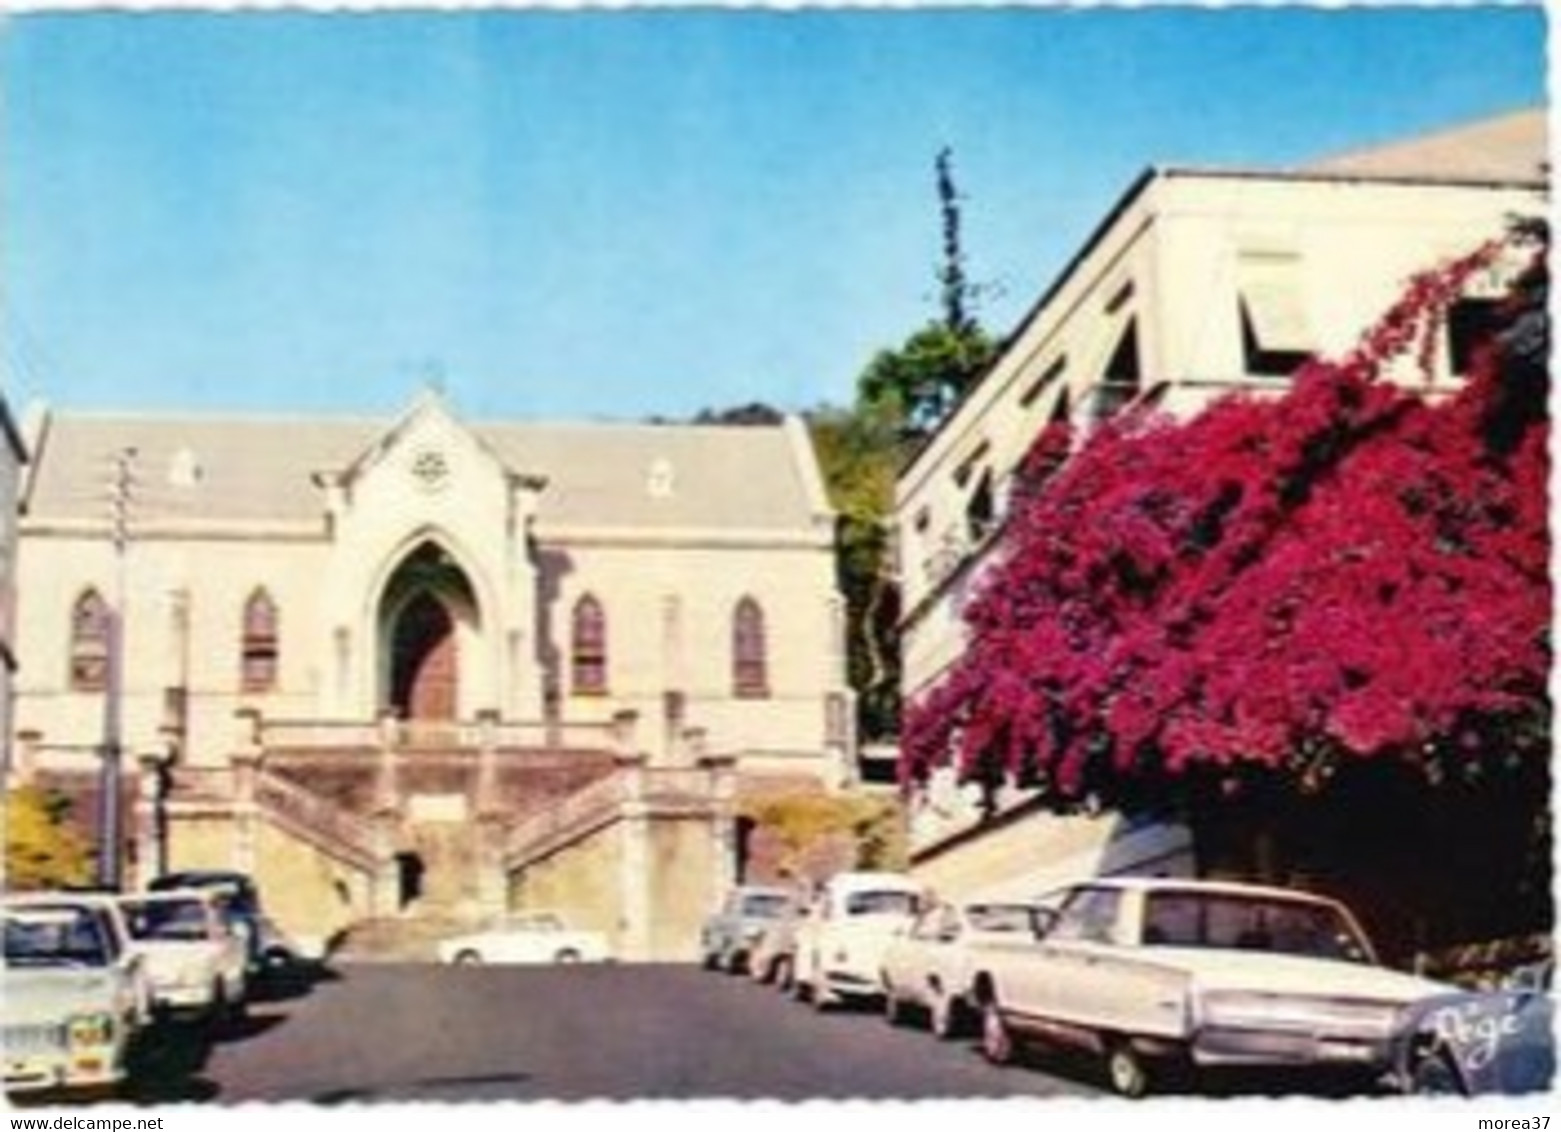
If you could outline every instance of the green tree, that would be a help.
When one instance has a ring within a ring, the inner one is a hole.
[[[944,148],[935,160],[942,233],[942,257],[935,274],[940,287],[941,315],[913,332],[898,348],[882,350],[872,359],[858,380],[858,405],[888,413],[899,421],[905,439],[913,446],[932,433],[979,378],[996,354],[996,344],[980,325],[974,312],[984,288],[971,282],[965,270],[961,226],[960,194],[954,179],[951,150]]]
[[[898,588],[890,570],[890,516],[897,466],[897,426],[892,415],[868,407],[855,410],[823,409],[809,415],[810,430],[833,507],[839,512],[837,536],[840,587],[846,602],[848,681],[858,696],[858,730],[867,741],[890,740],[897,734],[899,714],[899,658],[895,633],[899,610]]]
[[[59,795],[29,785],[7,790],[5,802],[5,885],[8,890],[31,890],[88,883],[92,872],[92,853],[87,841],[67,820],[69,802]]]

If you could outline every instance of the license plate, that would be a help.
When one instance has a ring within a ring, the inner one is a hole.
[[[1365,1062],[1372,1059],[1372,1047],[1354,1042],[1322,1040],[1317,1043],[1316,1053],[1320,1060],[1354,1062]]]

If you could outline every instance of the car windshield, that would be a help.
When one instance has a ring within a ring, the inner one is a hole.
[[[791,903],[786,896],[778,894],[752,894],[744,897],[741,904],[742,914],[751,917],[769,919],[777,918],[785,914]]]
[[[850,915],[889,914],[914,914],[918,908],[918,899],[914,893],[900,890],[866,890],[848,894],[845,900],[845,914]]]
[[[66,906],[50,906],[24,909],[7,909],[3,911],[4,957],[7,966],[74,966],[103,967],[113,963],[113,953],[99,915],[86,908]]]
[[[210,935],[210,925],[205,906],[198,898],[178,900],[129,901],[124,904],[127,925],[131,938],[140,941],[194,941],[207,939]]]
[[[1311,900],[1226,893],[1209,893],[1173,890],[1148,894],[1146,901],[1143,942],[1148,945],[1252,950],[1357,962],[1373,962],[1370,947],[1351,922],[1333,905]]]
[[[1021,932],[1032,933],[1036,930],[1038,911],[1034,906],[1019,904],[979,904],[966,907],[966,915],[971,927],[976,930],[990,932]]]

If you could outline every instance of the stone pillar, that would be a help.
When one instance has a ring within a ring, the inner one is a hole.
[[[494,709],[483,709],[478,712],[476,718],[479,739],[475,779],[471,792],[471,809],[480,817],[501,812],[503,803],[499,787],[497,744],[498,740],[499,712]]]
[[[549,612],[543,608],[543,586],[534,545],[534,523],[547,482],[542,476],[513,473],[509,476],[506,524],[508,574],[515,614],[512,622],[524,635],[511,633],[506,661],[510,667],[503,692],[511,704],[511,716],[526,719],[542,718],[554,727],[557,720],[557,702],[552,694],[541,654],[541,633]]]
[[[378,717],[379,759],[375,798],[371,819],[374,828],[376,868],[371,884],[370,902],[373,916],[393,916],[401,911],[401,872],[397,854],[400,849],[401,805],[398,768],[401,725],[393,710],[384,709]]]
[[[401,738],[401,725],[392,709],[381,710],[378,721],[379,756],[375,806],[375,813],[398,810],[400,806],[398,763],[398,750]]]
[[[499,916],[506,910],[508,902],[508,878],[504,863],[504,846],[507,827],[502,814],[478,814],[477,867],[477,901],[479,914],[485,917]]]
[[[259,710],[247,707],[237,709],[234,714],[237,725],[236,748],[230,760],[233,777],[232,811],[233,815],[232,866],[237,871],[253,874],[257,858],[256,845],[258,834],[258,809],[255,797],[257,775],[264,756],[262,716]]]
[[[632,709],[622,709],[613,714],[611,725],[611,738],[614,756],[619,759],[632,759],[639,755],[637,747],[637,725],[639,713]]]
[[[231,758],[234,781],[233,813],[234,835],[232,846],[232,866],[237,871],[253,874],[257,857],[258,809],[255,800],[256,781],[262,757],[258,747],[235,752]]]
[[[472,793],[472,808],[477,824],[476,850],[473,865],[476,871],[475,883],[477,911],[486,918],[501,914],[506,910],[508,879],[504,869],[503,852],[506,829],[504,802],[500,786],[498,759],[498,734],[500,715],[496,709],[485,709],[477,713],[479,736],[478,763]]]
[[[682,740],[684,731],[687,706],[685,693],[678,691],[665,691],[663,696],[664,731],[662,745],[658,761],[662,765],[677,765],[683,761]]]
[[[651,959],[653,892],[648,805],[645,799],[646,756],[636,754],[615,757],[616,771],[623,784],[619,829],[620,844],[619,903],[620,910],[618,951],[621,958],[632,961]]]
[[[400,866],[396,855],[399,848],[399,814],[394,811],[379,811],[374,814],[372,820],[374,832],[376,867],[370,879],[369,892],[370,914],[375,917],[395,916],[400,910]]]
[[[736,800],[736,758],[731,755],[713,755],[701,753],[696,764],[707,773],[706,789],[709,803],[709,832],[714,860],[711,881],[713,888],[709,901],[712,907],[723,893],[741,881],[737,874],[738,836]]]
[[[825,696],[825,720],[824,751],[828,766],[828,785],[831,791],[850,790],[860,783],[854,739],[854,699],[846,692],[833,692]]]

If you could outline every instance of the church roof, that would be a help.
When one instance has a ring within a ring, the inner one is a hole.
[[[115,453],[136,449],[133,511],[160,520],[310,523],[323,518],[326,498],[314,477],[343,472],[395,424],[393,420],[357,418],[107,414],[51,411],[37,439],[25,510],[32,519],[102,519],[107,513],[108,485]],[[798,425],[758,426],[465,422],[467,426],[511,472],[545,478],[537,519],[540,527],[808,529],[821,508],[811,448],[797,442]]]

